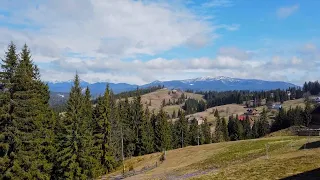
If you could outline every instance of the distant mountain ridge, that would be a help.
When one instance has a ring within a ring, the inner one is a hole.
[[[191,79],[182,80],[160,81],[154,81],[148,84],[142,85],[141,86],[124,83],[109,83],[110,88],[116,93],[133,90],[137,88],[145,88],[153,86],[162,85],[168,88],[172,88],[185,90],[206,91],[217,91],[240,90],[250,90],[254,91],[261,90],[282,89],[286,89],[290,87],[299,87],[291,83],[280,81],[270,81],[254,79],[244,79],[227,77],[223,76],[213,77],[208,76],[206,77],[202,77]],[[51,92],[69,92],[73,84],[72,80],[65,82],[48,82],[49,88]],[[90,83],[83,81],[80,82],[81,87],[85,88],[87,86],[89,87],[93,95],[99,95],[103,93],[107,84],[106,82]]]
[[[70,92],[71,87],[73,86],[73,82],[71,81],[67,81],[65,82],[48,82],[48,85],[51,92],[60,92],[65,93]],[[99,95],[104,93],[106,86],[108,83],[104,82],[93,83],[91,84],[87,82],[81,80],[80,85],[83,88],[89,87],[92,94],[95,95]],[[109,83],[110,89],[111,88],[112,89],[114,93],[118,93],[135,89],[139,86],[137,85],[132,85],[125,83]]]

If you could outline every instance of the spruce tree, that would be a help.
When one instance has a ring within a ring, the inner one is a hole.
[[[176,135],[177,141],[177,147],[184,147],[188,146],[189,142],[189,136],[188,125],[188,121],[185,117],[185,116],[184,112],[180,112],[179,118],[177,122],[174,124],[176,124],[176,128],[175,129],[177,133]]]
[[[166,114],[161,107],[156,119],[155,130],[155,140],[156,150],[159,151],[167,150],[171,149],[171,145],[172,139],[171,138],[172,133],[170,132],[171,130],[169,122],[167,120]]]
[[[136,95],[134,98],[132,109],[133,115],[132,114],[133,122],[133,128],[135,135],[135,139],[134,141],[136,145],[134,153],[134,155],[139,156],[137,155],[142,155],[142,152],[144,148],[143,145],[142,138],[143,134],[145,134],[144,124],[146,119],[144,119],[143,105],[141,103],[141,97],[139,94],[139,90],[137,89]]]
[[[215,131],[215,142],[220,142],[224,141],[223,127],[222,122],[223,124],[222,119],[218,118],[216,122]]]
[[[95,125],[93,133],[94,137],[94,145],[96,149],[96,153],[95,157],[99,159],[102,166],[109,172],[115,168],[115,161],[113,155],[113,150],[111,146],[112,145],[111,138],[111,118],[110,97],[110,92],[109,85],[107,85],[104,95],[101,99],[99,99],[94,112],[95,116],[94,121],[95,121],[94,125]]]
[[[253,125],[252,128],[252,137],[255,138],[259,138],[258,129],[258,125],[259,121],[257,120],[256,120]]]
[[[227,124],[225,118],[222,118],[221,123],[221,129],[223,136],[224,141],[228,141],[229,140],[229,136]]]
[[[189,140],[191,145],[198,145],[198,140],[200,133],[199,134],[199,129],[197,121],[194,117],[191,121],[190,127],[189,130]]]
[[[135,149],[135,136],[133,120],[133,111],[129,102],[128,98],[126,97],[123,103],[123,105],[121,109],[121,114],[120,118],[122,119],[123,132],[124,140],[124,149],[125,157],[129,157],[133,156]]]
[[[258,131],[259,137],[262,137],[266,135],[269,131],[269,124],[267,120],[267,113],[265,109],[263,109],[263,111],[261,115],[260,119],[258,123]]]
[[[244,131],[244,138],[247,139],[251,139],[252,137],[252,131],[250,122],[249,117],[245,117],[247,118],[243,121],[242,122],[243,127]]]
[[[85,100],[89,98],[88,95],[84,97],[81,92],[79,76],[76,74],[73,87],[71,89],[70,95],[67,106],[67,111],[65,116],[62,120],[62,125],[58,136],[59,146],[57,157],[57,163],[59,163],[59,168],[56,180],[61,178],[66,179],[86,179],[91,178],[96,174],[92,174],[93,171],[96,172],[94,164],[95,164],[94,154],[93,156],[91,149],[93,145],[90,132],[90,128],[88,124],[91,114],[86,114],[92,110],[88,109],[90,103]]]
[[[179,127],[180,126],[178,121],[175,121],[173,125],[172,134],[172,148],[175,149],[182,147],[181,140],[179,139],[181,139],[179,131],[180,130]]]
[[[121,116],[121,103],[120,101],[116,102],[116,98],[115,100],[113,95],[111,98],[111,109],[112,107],[111,116],[111,144],[113,151],[113,155],[117,164],[121,162],[122,160],[122,146],[123,128]]]
[[[235,132],[237,140],[241,140],[244,139],[244,131],[242,123],[237,119],[235,121],[236,126],[235,131]]]
[[[212,141],[212,137],[210,127],[207,121],[207,119],[205,119],[203,124],[201,125],[202,133],[204,137],[204,144],[210,144]]]
[[[9,111],[6,117],[10,118],[6,128],[5,127],[7,133],[4,138],[9,142],[7,146],[9,150],[5,152],[4,166],[6,167],[3,172],[2,163],[0,168],[4,179],[49,179],[52,167],[52,164],[48,161],[52,154],[50,153],[46,155],[42,152],[48,149],[52,144],[47,144],[47,149],[44,145],[49,142],[52,137],[50,132],[46,129],[51,120],[48,109],[48,100],[49,94],[47,86],[40,81],[39,71],[32,61],[30,51],[25,44],[20,55],[20,60],[13,75],[11,80],[7,81],[10,85],[7,90],[11,90],[10,95],[10,100]],[[45,138],[44,135],[50,136]],[[7,73],[8,76],[11,73]]]
[[[287,112],[282,108],[281,108],[278,113],[276,117],[274,122],[273,122],[271,130],[274,131],[280,130],[286,128],[290,126],[286,124],[288,124],[287,121],[288,117],[287,119]]]
[[[0,83],[0,179],[8,178],[12,175],[10,173],[14,159],[14,146],[15,142],[14,135],[14,127],[12,122],[13,118],[12,114],[13,112],[13,105],[12,100],[14,92],[13,89],[13,82],[18,62],[18,56],[16,52],[16,47],[12,42],[8,45],[8,49],[5,53],[5,57],[1,62]]]
[[[102,171],[100,165],[101,167],[99,160],[95,157],[95,153],[94,153],[96,149],[94,146],[94,139],[93,135],[94,129],[93,110],[93,106],[91,100],[91,95],[89,87],[87,87],[85,91],[85,93],[83,101],[83,108],[81,113],[83,114],[82,127],[83,139],[85,149],[82,149],[86,157],[88,162],[83,166],[88,169],[87,171],[88,177],[96,177],[100,175],[101,175]]]
[[[236,118],[230,117],[229,119],[228,126],[228,130],[230,138],[230,140],[235,141],[235,140],[239,140],[243,139],[243,127],[242,123],[238,120],[237,115]]]
[[[143,121],[142,128],[144,129],[142,132],[142,140],[141,138],[142,145],[142,149],[141,154],[148,154],[154,152],[154,131],[152,126],[151,117],[148,107],[147,107],[145,111],[145,113]]]

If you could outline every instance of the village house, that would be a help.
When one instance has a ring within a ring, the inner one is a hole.
[[[246,110],[248,111],[243,114],[247,115],[256,115],[258,113],[256,109],[252,109],[250,108]]]
[[[243,121],[246,120],[246,115],[239,115],[238,118],[239,121]]]
[[[266,99],[257,99],[253,100],[243,101],[243,105],[245,105],[247,107],[253,107],[262,106],[266,105]]]
[[[267,107],[269,108],[267,109],[272,109],[279,110],[283,107],[282,106],[280,103],[273,103]]]
[[[314,100],[315,103],[320,104],[320,97],[316,97]]]
[[[196,120],[198,125],[200,125],[204,123],[204,118],[202,117],[198,117],[190,116],[189,118],[188,116],[188,121],[190,124],[192,120],[195,119]]]

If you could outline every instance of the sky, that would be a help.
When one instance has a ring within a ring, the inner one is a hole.
[[[158,80],[170,80],[187,79],[208,76],[214,77],[221,76],[291,82],[301,86],[304,81],[320,80],[320,35],[319,10],[320,4],[319,0],[222,0],[77,0],[0,0],[0,49],[0,58],[4,57],[8,45],[12,40],[20,50],[25,42],[29,46],[34,63],[40,67],[41,77],[44,81],[67,81],[73,79],[77,71],[82,80],[92,83],[97,82],[126,83],[139,85]]]

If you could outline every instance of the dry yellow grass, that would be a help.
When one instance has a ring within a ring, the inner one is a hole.
[[[166,112],[171,115],[172,115],[172,114],[175,110],[176,116],[177,114],[179,109],[181,109],[181,105],[169,105],[171,106],[166,106],[163,108],[165,112]]]
[[[201,180],[222,179],[232,179],[236,180],[257,179],[255,180],[264,179],[278,179],[285,178],[302,173],[313,170],[319,170],[320,166],[320,148],[309,149],[305,150],[300,149],[303,144],[306,140],[296,140],[292,146],[289,144],[277,150],[270,152],[269,159],[261,157],[246,162],[240,163],[236,163],[232,165],[222,168],[219,171],[198,177],[192,178],[195,179]],[[319,176],[314,173],[312,179],[314,179]],[[320,142],[318,137],[312,140]],[[308,179],[307,177],[302,179]]]
[[[201,118],[207,118],[208,122],[215,122],[215,120],[214,113],[213,113],[215,109],[219,109],[218,110],[220,117],[223,117],[227,119],[231,115],[236,115],[236,114],[240,115],[246,112],[247,110],[243,105],[235,104],[230,104],[226,105],[218,106],[211,108],[207,109],[206,111],[200,112],[190,115],[188,116],[191,116]]]
[[[299,126],[293,126],[295,127],[291,127],[284,129],[274,132],[271,133],[266,136],[266,137],[270,137],[285,136],[294,136],[295,134],[295,128],[299,128]]]
[[[173,93],[169,94],[170,90],[166,89],[161,89],[154,92],[149,93],[141,96],[141,100],[142,104],[144,104],[145,107],[148,106],[149,110],[152,111],[158,112],[160,109],[163,101],[164,99],[167,104],[169,101],[170,100],[172,102],[180,97],[182,93],[181,91],[177,91],[174,95]],[[179,111],[180,105],[172,105],[168,106],[165,106],[164,110],[170,114],[170,116],[175,109],[176,113],[177,113],[178,109]],[[184,94],[188,97],[199,100],[203,100],[206,101],[203,99],[203,95],[191,93],[184,92]],[[132,96],[131,98],[130,96],[129,101],[133,100]],[[149,103],[151,99],[151,106],[149,106]]]
[[[305,99],[301,98],[299,99],[292,100],[286,101],[284,102],[282,106],[283,108],[288,109],[291,107],[294,108],[298,106],[302,107],[303,108],[305,107],[304,100]]]
[[[320,142],[320,137],[313,137],[308,140],[307,137],[286,136],[284,137],[277,137],[265,138],[232,142],[228,142],[197,146],[189,147],[168,151],[166,160],[153,170],[127,178],[128,179],[161,179],[178,178],[217,179],[275,179],[285,177],[318,168],[320,168],[320,147],[314,147],[313,149],[301,150],[305,143],[310,142]],[[153,164],[160,158],[160,153],[149,155],[136,157],[126,161],[127,164],[132,164],[137,171],[147,165]],[[269,159],[266,159],[266,154],[265,145],[270,144],[269,153]],[[119,174],[119,171],[112,174]]]

